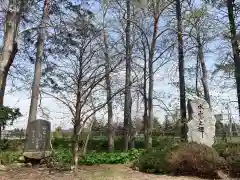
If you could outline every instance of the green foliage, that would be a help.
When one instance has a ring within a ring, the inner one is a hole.
[[[97,153],[99,152],[93,152],[79,157],[79,164],[91,165],[96,164],[124,164],[135,160],[138,159],[143,150],[131,149],[133,150],[131,150],[127,152],[119,152],[109,153],[103,152]],[[53,157],[54,161],[59,162],[63,164],[70,164],[72,159],[71,149],[57,148],[59,149],[55,149],[53,153]]]
[[[230,143],[218,143],[213,145],[213,147],[219,154],[221,156],[225,158],[226,158],[232,154],[236,154],[236,153],[240,152],[240,143],[232,143],[228,142]]]
[[[217,176],[216,173],[217,170],[226,170],[228,167],[226,160],[224,158],[220,157],[218,153],[212,148],[205,145],[192,142],[190,143],[183,143],[177,146],[172,152],[168,154],[166,158],[167,164],[167,171],[170,172],[174,173],[178,175],[194,175],[204,177],[213,178]]]
[[[59,149],[55,149],[53,152],[53,157],[54,161],[59,162],[63,164],[70,164],[72,159],[72,156],[71,149],[57,148]]]
[[[13,140],[1,139],[0,142],[0,150],[4,151],[8,150],[13,151],[17,151],[22,149],[24,144],[24,140]]]
[[[213,75],[218,74],[216,73],[222,72],[226,75],[232,76],[234,72],[234,64],[232,60],[228,60],[228,61],[223,63],[217,64],[215,64],[215,68],[213,72]]]
[[[15,128],[15,129],[10,132],[12,136],[17,136],[22,138],[23,136],[24,138],[24,129]]]
[[[93,138],[89,140],[88,147],[88,152],[94,151],[101,152],[107,152],[108,150],[108,141],[106,137],[96,137],[98,138]],[[71,139],[61,138],[57,138],[52,140],[53,149],[64,148],[66,149],[71,147]],[[174,141],[174,139],[170,138],[164,138],[158,137],[160,138],[153,138],[153,147],[156,147],[162,144],[164,140],[165,141]],[[115,150],[118,151],[122,151],[124,146],[124,139],[122,138],[116,138],[115,141]],[[135,142],[135,148],[138,149],[142,149],[145,147],[143,138],[137,138]],[[81,139],[79,142],[79,147],[82,147],[83,143],[83,142]]]
[[[218,144],[214,144],[213,147],[218,153],[222,158],[223,156],[223,155],[227,147],[227,144],[225,143],[216,143]]]
[[[0,126],[4,129],[6,125],[12,125],[15,119],[16,119],[21,116],[23,115],[20,112],[19,108],[12,108],[5,106],[2,107],[0,107]]]
[[[71,147],[71,140],[66,138],[56,138],[52,140],[52,143],[53,149],[70,149]]]
[[[135,161],[133,165],[133,169],[134,168],[140,169],[138,170],[142,172],[155,173],[165,173],[166,171],[166,162],[165,158],[167,153],[171,151],[171,150],[174,146],[173,142],[167,141],[163,141],[162,144],[155,148],[151,149],[148,150],[144,152],[139,156],[138,160]]]
[[[123,164],[128,162],[129,160],[129,155],[130,154],[121,152],[119,153],[94,153],[88,154],[80,159],[80,164],[92,165],[95,164]]]
[[[107,152],[108,150],[108,141],[106,137],[94,137],[89,140],[88,148],[88,152],[96,151],[97,152]],[[56,138],[52,140],[52,143],[53,149],[71,149],[71,144],[72,140],[69,138]],[[162,146],[167,142],[176,142],[176,141],[174,138],[164,137],[159,136],[161,137],[153,137],[153,147],[157,147]],[[5,149],[9,149],[10,148],[12,150],[19,149],[19,147],[22,147],[24,143],[24,139],[20,140],[8,140]],[[123,138],[116,138],[115,141],[115,151],[123,151],[124,143],[124,142]],[[144,143],[144,139],[142,138],[137,138],[135,141],[135,148],[138,149],[143,149],[145,148]],[[79,147],[82,147],[83,143],[84,142],[80,140],[79,143]]]
[[[4,164],[10,164],[17,161],[19,158],[21,154],[19,153],[21,152],[11,151],[1,151],[0,154],[0,162]]]
[[[240,152],[237,152],[239,153],[229,155],[226,159],[229,165],[229,170],[231,178],[232,177],[240,177]]]
[[[62,137],[61,136],[61,127],[59,126],[60,127],[56,127],[55,132],[54,130],[53,135],[54,139]]]
[[[108,153],[102,152],[104,153],[98,153],[94,152],[81,157],[79,163],[82,164],[88,165],[99,164],[124,164],[135,160],[138,159],[143,150],[142,150],[133,149],[128,152],[120,152]]]
[[[10,149],[8,145],[9,145],[8,142],[8,140],[6,139],[0,139],[0,150],[6,150]]]
[[[240,144],[238,143],[231,143],[227,144],[224,153],[223,151],[223,156],[227,161],[229,165],[229,170],[231,177],[240,177]]]
[[[142,153],[146,152],[145,151],[144,149],[132,149],[128,151],[129,155],[129,160],[132,161],[138,160]]]
[[[226,146],[224,153],[223,152],[223,157],[227,158],[228,156],[238,154],[240,151],[240,143],[227,143]]]

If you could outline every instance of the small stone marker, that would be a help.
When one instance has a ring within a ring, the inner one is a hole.
[[[41,159],[47,157],[51,155],[51,134],[50,136],[51,130],[51,124],[49,121],[38,119],[39,120],[32,121],[29,125],[29,132],[27,136],[27,139],[25,143],[24,151],[23,156],[32,159]]]
[[[188,129],[188,141],[193,141],[199,143],[204,144],[211,147],[214,143],[215,133],[215,128],[216,120],[213,114],[210,109],[208,103],[203,99],[199,98],[195,98],[193,99],[189,99],[188,102],[188,112],[189,116]]]
[[[220,121],[221,123],[223,120],[223,114],[216,114],[214,115],[216,120],[216,121]]]

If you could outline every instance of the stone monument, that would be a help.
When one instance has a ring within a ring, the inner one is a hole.
[[[212,112],[209,107],[208,103],[203,99],[195,97],[194,99],[189,99],[188,102],[188,110],[189,120],[187,126],[188,124],[188,131],[187,135],[188,137],[188,141],[194,141],[198,143],[204,144],[211,147],[214,143],[215,133],[215,128],[216,120]]]
[[[222,122],[223,120],[223,114],[216,114],[214,115],[216,120],[217,121]]]
[[[40,119],[33,121],[29,124],[29,130],[27,136],[26,142],[25,143],[23,156],[30,159],[42,159],[51,155],[51,123],[48,121]]]

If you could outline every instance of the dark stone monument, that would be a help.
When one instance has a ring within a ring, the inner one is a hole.
[[[222,122],[223,120],[223,114],[216,114],[214,115],[216,120]]]
[[[36,159],[42,159],[51,155],[51,123],[48,121],[39,119],[35,121],[32,121],[29,125],[29,130],[27,136],[26,142],[25,143],[23,156],[27,157],[25,158]]]

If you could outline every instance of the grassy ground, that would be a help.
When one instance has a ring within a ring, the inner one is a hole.
[[[199,178],[185,177],[176,177],[161,175],[146,174],[139,172],[131,170],[130,168],[125,165],[101,165],[95,166],[97,165],[93,166],[84,166],[80,167],[79,171],[77,174],[73,174],[69,172],[53,172],[49,173],[49,171],[43,169],[35,168],[37,169],[25,168],[17,169],[6,171],[0,171],[0,180],[56,180],[196,180]]]
[[[227,138],[227,142],[230,143],[239,143],[240,141],[240,137],[230,137],[232,138],[228,137]],[[218,137],[215,139],[216,143],[223,143],[226,141],[222,139],[223,138]]]

